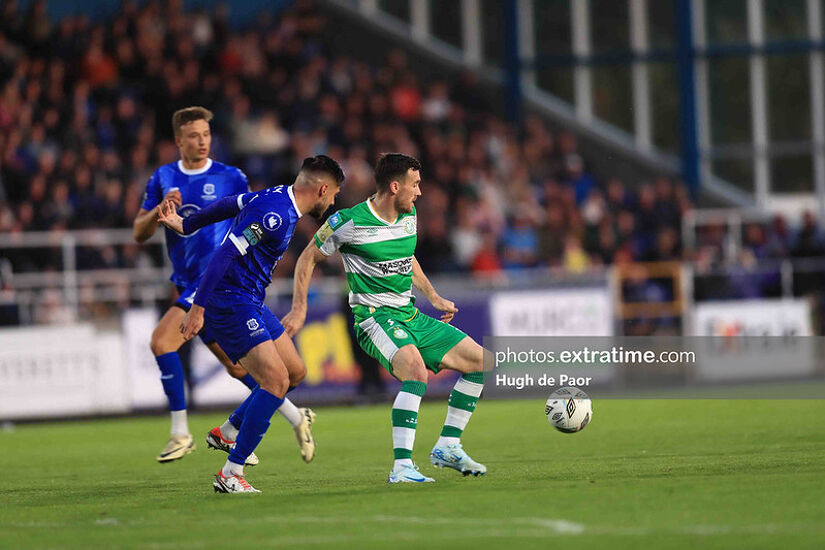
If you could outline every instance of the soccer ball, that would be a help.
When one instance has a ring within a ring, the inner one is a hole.
[[[575,433],[585,428],[592,419],[592,403],[588,395],[583,391],[574,387],[563,387],[553,392],[546,401],[545,413],[550,424],[563,433]]]

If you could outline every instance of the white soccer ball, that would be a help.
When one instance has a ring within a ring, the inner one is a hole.
[[[592,419],[592,403],[588,395],[583,391],[574,387],[563,387],[553,392],[546,401],[545,412],[549,423],[558,430],[565,433],[575,433],[585,428]]]

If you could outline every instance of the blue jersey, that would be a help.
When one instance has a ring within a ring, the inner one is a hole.
[[[165,165],[157,169],[147,184],[143,205],[144,210],[151,210],[157,206],[168,192],[177,188],[182,196],[182,204],[177,213],[184,218],[222,198],[248,192],[247,178],[240,169],[207,159],[206,165],[202,169],[191,170],[185,169],[181,161]],[[183,287],[196,286],[212,255],[219,246],[227,233],[231,222],[227,220],[204,227],[190,235],[183,236],[167,228],[166,233],[166,246],[173,268],[171,279],[176,285]]]
[[[238,196],[237,200],[240,211],[233,220],[227,237],[240,253],[229,266],[215,288],[215,294],[232,293],[248,297],[255,303],[263,303],[266,288],[271,282],[272,273],[288,246],[297,222],[301,215],[296,203],[292,186],[279,186],[252,193],[246,193]]]

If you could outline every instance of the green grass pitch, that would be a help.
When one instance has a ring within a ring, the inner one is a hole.
[[[389,486],[385,481],[391,464],[390,404],[359,408],[320,408],[315,428],[319,451],[313,464],[303,464],[287,423],[278,416],[257,452],[262,464],[246,470],[251,483],[264,492],[260,495],[214,494],[210,482],[227,455],[205,449],[204,433],[225,417],[219,414],[192,415],[190,421],[199,449],[185,459],[162,466],[153,459],[166,440],[167,417],[24,425],[0,433],[4,476],[0,489],[0,548],[253,548],[502,548],[550,548],[575,544],[585,548],[825,548],[825,401],[691,400],[597,400],[592,424],[580,434],[558,434],[545,420],[542,401],[481,401],[462,441],[473,457],[489,466],[486,477],[465,478],[453,470],[434,470],[427,457],[447,409],[443,401],[425,402],[421,410],[414,459],[437,483]]]

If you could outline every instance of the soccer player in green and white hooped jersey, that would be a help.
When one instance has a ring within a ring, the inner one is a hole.
[[[293,335],[304,325],[307,307],[307,293],[314,266],[337,250],[341,252],[350,289],[349,302],[356,320],[355,330],[359,344],[367,353],[378,360],[403,385],[392,407],[392,429],[394,462],[388,482],[427,482],[435,480],[421,474],[411,460],[420,401],[426,390],[429,370],[436,372],[448,368],[462,373],[450,395],[447,416],[441,435],[430,454],[431,463],[438,467],[449,467],[468,475],[484,475],[486,467],[470,458],[462,448],[460,437],[475,409],[483,387],[483,348],[460,330],[448,324],[458,310],[454,303],[441,297],[424,274],[414,255],[417,238],[417,222],[414,202],[421,193],[420,163],[414,158],[400,154],[383,154],[375,169],[377,193],[366,201],[333,214],[319,230],[297,261],[294,276],[294,293],[292,310],[281,320],[288,334]],[[440,321],[421,313],[414,305],[412,284],[443,314]]]

